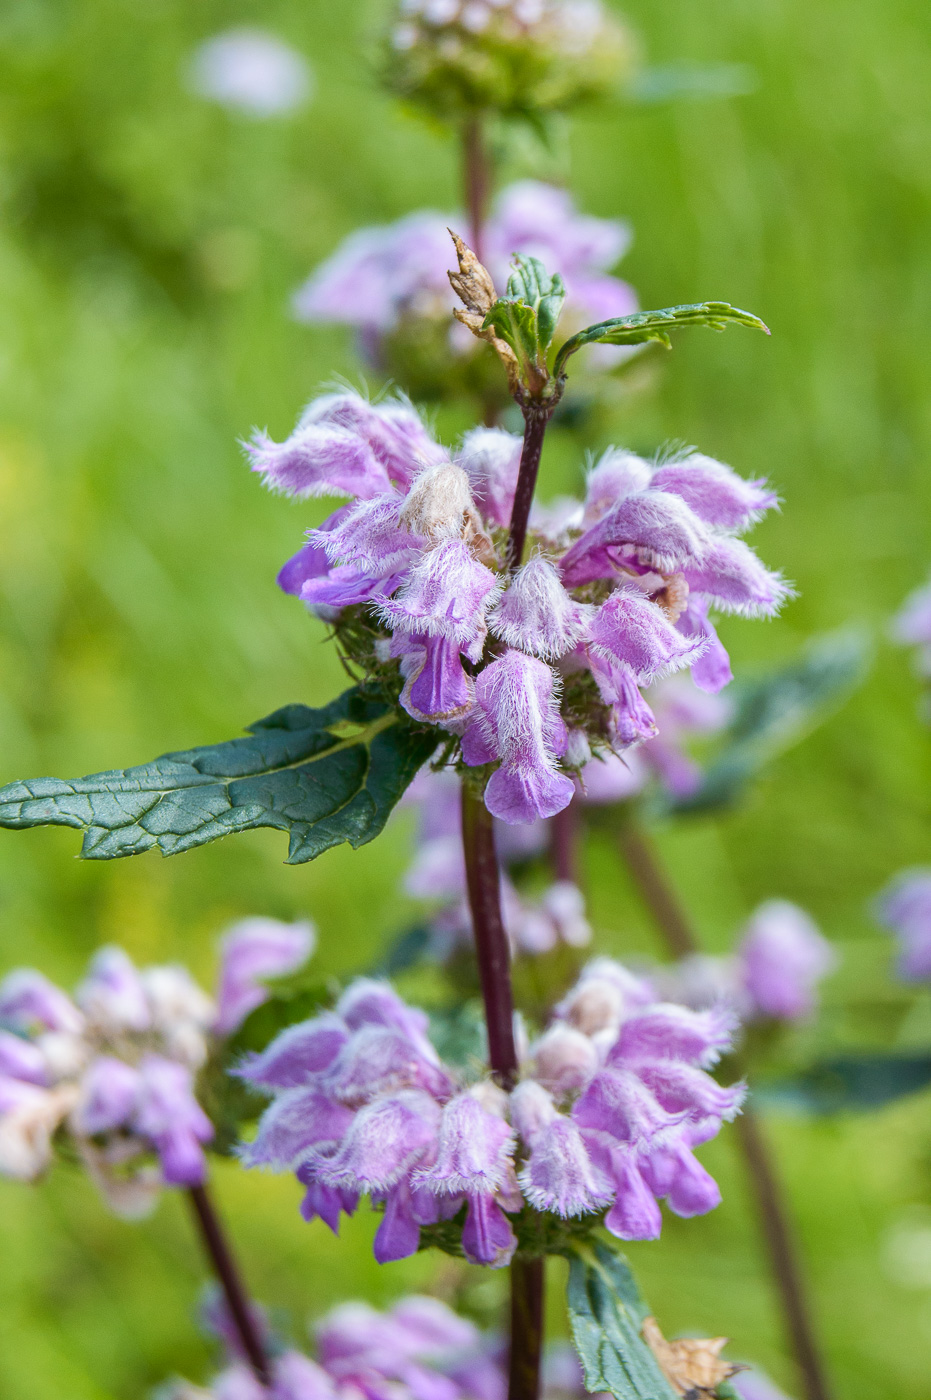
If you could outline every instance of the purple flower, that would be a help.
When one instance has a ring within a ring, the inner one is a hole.
[[[814,1009],[816,983],[836,966],[836,954],[809,916],[797,906],[785,900],[770,900],[759,907],[751,917],[738,950],[739,975],[752,1007],[752,1014],[786,1020],[796,1020],[811,1015]]]
[[[685,456],[660,466],[653,475],[651,485],[655,489],[668,491],[682,498],[698,517],[710,525],[729,530],[745,530],[767,511],[777,505],[777,497],[762,480],[750,481],[742,478],[729,467],[697,452],[691,452]]]
[[[606,658],[612,665],[625,667],[637,684],[646,685],[667,673],[692,663],[703,648],[702,643],[686,637],[672,625],[662,608],[658,607],[634,587],[626,586],[616,590],[599,609],[591,622],[589,646],[596,656]]]
[[[73,1122],[77,1131],[88,1136],[111,1131],[128,1124],[133,1116],[140,1098],[141,1084],[140,1074],[135,1068],[112,1056],[99,1056],[93,1060],[81,1083],[81,1097],[73,1113]]]
[[[84,1018],[70,998],[37,970],[22,968],[9,973],[0,984],[0,1018],[24,1032],[29,1032],[36,1028],[72,1034],[80,1034],[84,1027]]]
[[[88,975],[77,989],[76,1000],[90,1020],[115,1033],[122,1031],[143,1032],[150,1027],[151,1015],[143,984],[132,961],[122,949],[113,946],[102,948],[92,959]]]
[[[510,648],[488,666],[478,676],[475,695],[477,713],[463,738],[463,756],[469,765],[499,758],[502,765],[491,775],[485,790],[485,802],[492,814],[509,823],[526,822],[553,815],[569,804],[575,791],[570,780],[557,770],[556,759],[565,748],[566,732],[557,707],[557,680],[551,669],[542,662]]]
[[[899,939],[898,974],[904,981],[919,982],[931,979],[931,870],[916,869],[900,873],[881,894],[876,905],[878,919]]]
[[[522,437],[500,429],[480,427],[469,430],[464,436],[458,457],[459,463],[467,474],[475,501],[486,520],[500,527],[507,527],[510,522],[522,448]]]
[[[213,1127],[194,1097],[192,1074],[187,1067],[157,1055],[149,1055],[142,1060],[139,1067],[140,1084],[134,1123],[136,1130],[151,1141],[160,1158],[166,1184],[188,1186],[202,1183],[206,1173],[206,1162],[201,1145],[213,1139]]]
[[[313,951],[316,935],[312,924],[306,921],[290,924],[267,918],[250,918],[233,925],[220,940],[221,962],[217,994],[217,1013],[213,1028],[218,1035],[227,1036],[233,1033],[253,1010],[267,1000],[269,993],[263,984],[264,979],[287,974],[303,964]]]
[[[563,586],[554,564],[539,556],[526,564],[510,578],[505,591],[489,616],[490,631],[510,647],[519,648],[545,660],[554,660],[572,649],[587,637],[594,610],[591,605],[575,602]]]
[[[500,590],[495,575],[473,557],[463,539],[448,541],[425,553],[409,573],[407,581],[393,598],[381,604],[379,614],[393,629],[420,636],[447,638],[473,661],[480,659],[487,630],[484,616]]]

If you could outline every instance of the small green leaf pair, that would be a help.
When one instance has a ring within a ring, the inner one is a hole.
[[[518,360],[522,381],[534,392],[534,386],[544,387],[549,378],[547,355],[555,333],[566,294],[564,284],[558,274],[548,275],[542,263],[534,257],[514,256],[514,270],[509,277],[506,296],[498,299],[485,316],[483,329],[491,329],[512,348]]]

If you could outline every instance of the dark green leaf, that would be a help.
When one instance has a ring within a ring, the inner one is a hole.
[[[677,813],[707,811],[730,804],[739,798],[749,782],[770,759],[800,741],[839,707],[866,676],[870,659],[869,641],[859,632],[848,631],[813,640],[799,660],[768,674],[746,681],[734,682],[730,692],[735,704],[734,718],[723,736],[716,757],[710,762],[698,791],[682,799],[667,797],[656,799],[659,811]]]
[[[742,324],[769,333],[768,329],[758,317],[724,302],[708,301],[703,303],[681,305],[660,310],[639,312],[591,325],[567,340],[559,350],[554,367],[554,374],[558,377],[563,371],[569,357],[588,344],[599,343],[618,345],[632,345],[655,341],[670,346],[669,331],[686,326],[701,326],[722,332],[729,323]]]
[[[676,1400],[676,1394],[641,1335],[642,1324],[649,1311],[638,1289],[626,1259],[614,1246],[598,1241],[591,1246],[579,1245],[568,1251],[570,1266],[567,1300],[573,1339],[583,1367],[585,1386],[589,1392],[608,1392],[618,1400]]]
[[[289,833],[289,863],[302,863],[347,840],[355,848],[374,838],[415,774],[436,748],[436,733],[410,725],[393,705],[357,687],[320,709],[293,704],[250,726],[247,737],[168,755],[126,770],[113,770],[70,781],[46,778],[13,783],[0,790],[0,826],[17,828],[64,824],[84,831],[81,855],[89,859],[107,859],[159,848],[163,854],[175,854],[235,832],[262,827],[274,827]]]
[[[762,1086],[754,1094],[762,1103],[798,1109],[817,1114],[831,1114],[846,1111],[868,1111],[924,1089],[931,1083],[931,1052],[920,1054],[893,1054],[871,1053],[839,1055],[819,1062],[800,1075]]]

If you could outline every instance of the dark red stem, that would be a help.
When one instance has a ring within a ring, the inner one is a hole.
[[[464,119],[462,129],[462,166],[463,188],[469,224],[471,248],[480,262],[484,262],[484,228],[490,192],[491,178],[490,160],[486,146],[482,118],[479,114],[471,114]]]
[[[531,400],[522,406],[525,423],[525,429],[517,483],[512,511],[506,561],[508,569],[516,569],[522,561],[526,540],[529,517],[538,474],[546,428],[555,407],[555,402]]]
[[[262,1386],[270,1388],[272,1379],[267,1356],[237,1267],[220,1221],[204,1184],[188,1188],[188,1195],[206,1254],[224,1294],[229,1313],[244,1353],[256,1377]]]
[[[788,1209],[781,1192],[771,1156],[752,1107],[748,1104],[734,1124],[757,1206],[759,1221],[789,1338],[803,1384],[805,1400],[830,1400],[829,1388],[816,1340],[799,1257],[791,1231]],[[620,848],[640,893],[673,957],[682,957],[701,952],[701,944],[647,834],[630,815],[621,824]]]
[[[462,788],[462,831],[468,892],[486,1021],[491,1069],[503,1087],[510,1088],[516,1080],[518,1064],[513,1029],[513,1002],[510,965],[510,950],[501,912],[499,870],[494,842],[493,819],[480,795],[474,794],[464,782]]]
[[[522,1258],[513,1259],[510,1267],[511,1279],[510,1337],[508,1400],[537,1400],[540,1389],[540,1374],[544,1321],[545,1262],[544,1257]]]

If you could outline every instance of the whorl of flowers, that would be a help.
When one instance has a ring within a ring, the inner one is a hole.
[[[345,323],[356,328],[364,357],[378,368],[404,369],[404,383],[447,388],[457,360],[473,359],[480,348],[474,336],[456,322],[450,326],[450,291],[447,274],[451,218],[423,209],[390,224],[356,230],[320,265],[293,297],[293,310],[300,321]],[[497,285],[505,285],[513,252],[535,256],[563,278],[568,298],[561,323],[570,332],[589,324],[637,311],[637,298],[631,286],[608,272],[630,247],[630,230],[623,222],[579,214],[568,192],[532,179],[508,185],[497,197],[483,232],[483,257]],[[601,346],[588,351],[589,365],[613,365],[633,352],[622,347]]]
[[[486,807],[505,823],[529,822],[565,808],[576,790],[564,768],[580,769],[594,751],[620,752],[656,734],[655,719],[640,690],[661,676],[688,667],[698,687],[715,693],[731,679],[728,658],[709,618],[709,608],[758,616],[775,613],[788,590],[739,537],[776,499],[761,481],[745,481],[728,467],[693,450],[657,463],[612,447],[589,472],[585,500],[531,512],[528,561],[512,573],[505,568],[505,550],[521,452],[521,439],[500,429],[473,428],[452,456],[433,439],[411,405],[400,399],[373,404],[349,392],[324,395],[310,404],[292,435],[281,445],[259,433],[250,448],[251,463],[271,487],[299,498],[344,494],[356,498],[330,516],[280,572],[279,585],[331,622],[348,656],[372,677],[400,689],[400,704],[415,721],[438,726],[458,741],[458,759],[465,767],[496,765],[485,786]]]
[[[314,934],[309,924],[282,924],[270,919],[250,919],[232,927],[221,942],[221,962],[216,999],[209,997],[180,965],[137,967],[119,947],[104,947],[95,955],[73,998],[35,969],[15,969],[0,982],[0,1175],[33,1181],[51,1164],[54,1134],[64,1131],[113,1210],[134,1217],[150,1209],[161,1185],[190,1186],[203,1182],[206,1168],[203,1145],[213,1139],[213,1126],[195,1097],[195,1077],[207,1059],[214,1038],[230,1035],[268,994],[260,979],[295,969],[311,952]]]
[[[583,100],[615,91],[632,66],[633,48],[629,34],[598,0],[401,0],[384,46],[382,72],[389,89],[442,117],[455,118],[485,109],[513,116],[565,108]]]
[[[414,1295],[402,1298],[384,1313],[363,1302],[348,1302],[335,1307],[314,1326],[316,1361],[294,1348],[276,1348],[273,1336],[266,1336],[267,1349],[273,1353],[271,1388],[262,1387],[237,1352],[235,1335],[220,1308],[207,1320],[224,1343],[228,1362],[204,1389],[179,1380],[160,1390],[158,1400],[389,1400],[505,1400],[507,1393],[507,1354],[502,1339],[481,1330],[434,1297]],[[542,1400],[585,1395],[579,1363],[571,1347],[558,1343],[544,1356]]]
[[[405,1005],[387,984],[362,979],[349,986],[333,1010],[287,1029],[238,1071],[253,1086],[274,1096],[243,1156],[246,1165],[293,1171],[306,1190],[301,1213],[337,1229],[341,1212],[352,1214],[365,1193],[384,1210],[373,1248],[380,1263],[415,1253],[422,1228],[463,1215],[461,1245],[468,1260],[497,1268],[509,1262],[517,1243],[509,1218],[525,1203],[565,1218],[604,1213],[606,1227],[622,1239],[653,1239],[661,1232],[658,1198],[686,1217],[712,1209],[721,1199],[716,1185],[692,1152],[738,1111],[744,1089],[721,1087],[705,1072],[729,1045],[734,1018],[719,1009],[701,1013],[656,1001],[649,985],[607,958],[590,963],[529,1055],[525,1077],[509,1095],[488,1078],[472,1082],[441,1061],[427,1036],[427,1015]]]

